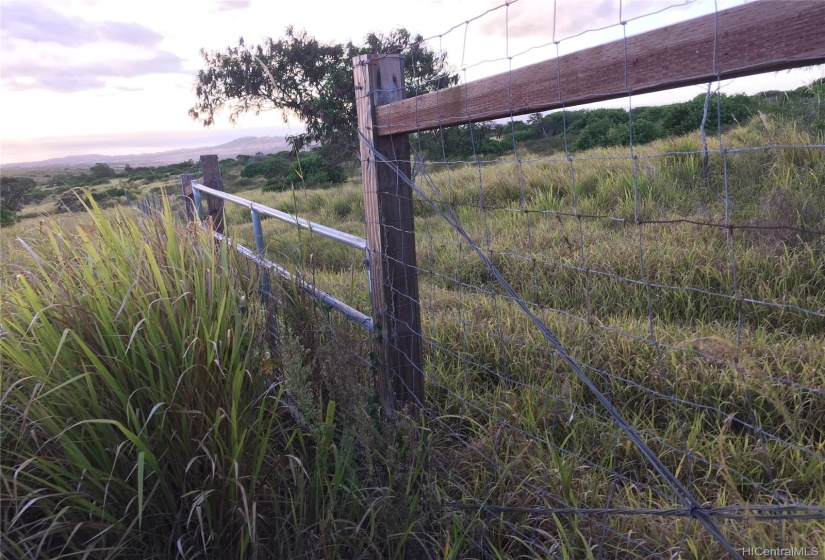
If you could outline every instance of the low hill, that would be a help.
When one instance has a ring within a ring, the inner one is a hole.
[[[34,162],[11,163],[3,166],[4,169],[50,168],[87,168],[97,163],[105,163],[111,166],[120,166],[128,164],[134,167],[142,167],[171,164],[191,159],[197,161],[202,154],[216,154],[221,158],[234,157],[240,154],[271,153],[287,150],[288,146],[283,136],[265,136],[263,137],[245,137],[236,139],[220,145],[178,149],[160,152],[136,154],[116,155],[87,154],[48,159]]]

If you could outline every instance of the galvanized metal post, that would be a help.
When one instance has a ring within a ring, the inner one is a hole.
[[[200,192],[196,189],[192,188],[195,206],[198,216],[199,220],[203,220],[205,215],[202,206],[202,201],[201,203],[202,198]]]
[[[267,315],[268,337],[270,349],[274,352],[277,347],[278,332],[277,317],[274,307],[274,298],[272,294],[270,272],[267,267],[261,266],[262,270],[261,286],[262,288],[262,297],[266,310]],[[256,250],[259,257],[265,258],[265,246],[261,221],[259,213],[256,210],[250,209],[255,240]]]

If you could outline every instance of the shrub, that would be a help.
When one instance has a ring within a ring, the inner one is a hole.
[[[338,184],[343,182],[345,178],[343,167],[339,164],[324,156],[321,150],[307,152],[302,152],[297,158],[293,158],[286,152],[280,152],[269,156],[261,161],[248,163],[241,172],[241,177],[248,178],[259,176],[269,178],[263,188],[266,191],[283,190],[294,184],[318,185],[323,184]]]
[[[287,184],[282,181],[270,179],[261,187],[262,192],[277,192],[289,189]]]
[[[291,167],[291,177],[295,178],[296,182],[301,182],[312,185],[321,184],[339,184],[343,182],[345,178],[343,168],[339,165],[334,164],[317,152],[302,153],[293,163]]]
[[[81,189],[75,188],[65,191],[57,200],[57,212],[82,212],[86,209],[80,193]],[[104,193],[92,192],[86,191],[86,196],[95,200],[96,201],[101,201],[106,198],[108,198]]]
[[[25,203],[26,197],[35,189],[36,184],[33,179],[26,177],[0,177],[0,201],[4,207],[15,212],[20,210]]]
[[[6,227],[14,225],[17,221],[17,213],[9,209],[4,206],[0,205],[0,227]]]
[[[288,175],[291,163],[286,152],[280,152],[268,156],[262,159],[250,158],[248,162],[241,172],[241,177],[250,178],[258,176],[273,178]]]
[[[23,205],[41,201],[55,193],[56,189],[53,190],[41,188],[34,188],[26,193],[23,200]]]
[[[127,192],[124,188],[118,187],[114,187],[108,189],[104,191],[108,197],[115,198],[119,197],[126,196]]]
[[[96,163],[90,170],[92,177],[99,178],[111,178],[115,177],[116,173],[108,164],[104,163]]]

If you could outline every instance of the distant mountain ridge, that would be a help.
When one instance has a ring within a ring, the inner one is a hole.
[[[97,163],[104,163],[114,166],[130,164],[132,167],[165,165],[177,163],[191,159],[197,161],[201,155],[217,155],[221,158],[233,158],[240,154],[253,155],[258,152],[267,153],[274,153],[290,149],[284,137],[276,136],[254,137],[250,136],[236,139],[219,145],[179,149],[159,152],[121,155],[86,154],[53,158],[39,161],[4,164],[2,168],[9,169],[42,168],[47,167],[90,167]]]

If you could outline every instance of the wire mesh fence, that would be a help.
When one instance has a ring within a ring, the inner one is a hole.
[[[323,391],[357,420],[374,423],[383,345],[392,349],[397,364],[414,364],[425,387],[398,387],[414,398],[404,410],[420,416],[428,452],[426,483],[433,488],[440,553],[446,557],[673,558],[745,557],[769,549],[816,556],[825,538],[825,388],[825,114],[822,81],[788,94],[745,99],[725,94],[726,78],[822,60],[821,40],[805,33],[825,16],[812,2],[773,2],[705,15],[704,71],[675,38],[700,34],[689,25],[663,33],[644,52],[633,34],[673,22],[663,18],[695,4],[645,6],[619,1],[590,22],[570,4],[543,4],[549,22],[526,43],[517,36],[531,12],[513,0],[426,40],[439,53],[445,44],[460,45],[460,84],[428,94],[374,109],[375,131],[359,133],[363,160],[392,173],[381,212],[366,207],[359,189],[313,192],[303,187],[279,198],[281,208],[361,236],[360,214],[384,239],[414,236],[414,261],[407,244],[379,255],[382,264],[293,225],[263,219],[264,255],[287,268],[292,275],[364,311],[372,300],[375,329],[370,333],[312,300],[300,282],[270,278],[268,333],[272,364],[295,394]],[[742,50],[764,38],[766,20],[731,17],[756,13],[794,24],[771,43],[778,52],[749,58],[729,51],[731,37],[743,37]],[[666,109],[651,107],[641,92],[672,89],[687,82],[699,85],[691,100]],[[234,244],[256,246],[248,209],[228,207],[225,215]],[[475,61],[472,47],[475,28],[498,29],[504,56]],[[576,54],[595,33],[617,41],[599,52],[615,58],[603,68]],[[388,308],[420,307],[420,324],[381,324]],[[638,77],[661,52],[680,63],[666,77]],[[249,253],[237,270],[256,283],[273,268]],[[521,104],[525,92],[540,90],[558,96],[538,104],[554,111]],[[386,219],[401,214],[408,197],[400,187],[411,192],[416,226]],[[813,43],[797,57],[782,54],[795,34]],[[583,105],[590,99],[623,98],[623,109]],[[383,285],[385,307],[376,305],[375,271],[391,279]],[[420,337],[422,360],[413,345],[394,334],[399,327]],[[548,59],[526,78],[519,68],[536,57]],[[578,72],[599,82],[575,82],[570,60],[584,62]],[[482,96],[468,78],[500,72],[486,81]],[[387,93],[385,88],[356,90],[360,101]],[[393,365],[393,384],[409,382]],[[144,213],[156,209],[156,202],[141,201]],[[299,423],[306,410],[291,402]],[[411,157],[398,157],[409,140]],[[810,10],[807,20],[793,10]]]
[[[530,131],[514,117],[525,109],[509,102],[518,96],[512,70],[484,91],[510,107],[509,119],[478,124],[493,101],[476,103],[471,85],[376,109],[380,126],[393,133],[412,131],[414,182],[406,178],[402,164],[363,132],[360,140],[376,163],[390,168],[414,191],[416,251],[426,400],[420,403],[429,426],[433,475],[440,478],[465,547],[459,555],[562,557],[709,557],[772,548],[814,552],[823,540],[825,436],[822,429],[825,314],[825,233],[821,83],[792,109],[767,115],[758,107],[743,121],[722,91],[722,66],[730,75],[749,73],[749,68],[731,68],[718,46],[720,11],[711,14],[714,80],[698,100],[702,117],[695,130],[664,139],[651,139],[649,120],[630,85],[637,58],[627,58],[629,36],[620,1],[618,21],[612,23],[625,54],[616,91],[626,97],[626,110],[604,111],[604,119],[587,129],[569,107],[582,101],[564,97],[562,39],[547,29],[558,75],[534,77],[534,88],[556,86],[558,113],[531,115]],[[451,32],[467,35],[480,16],[429,40],[441,44]],[[510,2],[482,15],[498,14],[509,30]],[[518,133],[542,135],[539,142],[522,142]],[[515,68],[508,42],[502,62]],[[398,302],[411,297],[397,290]]]

